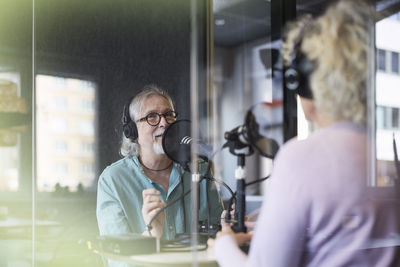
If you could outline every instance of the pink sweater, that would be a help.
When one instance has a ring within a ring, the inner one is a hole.
[[[349,122],[340,122],[329,127],[321,129],[304,141],[292,140],[283,146],[277,155],[269,189],[262,206],[248,256],[240,251],[232,237],[226,235],[216,241],[215,252],[219,266],[291,267],[300,266],[391,266],[400,266],[399,262],[400,230],[400,205],[395,187],[375,188],[367,186],[367,138],[364,128]]]

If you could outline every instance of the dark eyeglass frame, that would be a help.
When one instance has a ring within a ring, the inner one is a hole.
[[[161,117],[164,117],[167,123],[169,124],[175,121],[178,115],[175,111],[171,110],[168,111],[161,114],[156,112],[152,112],[146,115],[146,116],[139,119],[135,122],[140,122],[145,121],[151,126],[156,126],[160,123],[161,119]],[[149,117],[156,115],[158,116],[158,122],[154,124],[150,123],[149,121]],[[173,118],[173,120],[169,120],[166,116],[170,116],[171,114]]]

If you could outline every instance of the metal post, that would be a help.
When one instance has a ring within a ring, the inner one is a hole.
[[[236,232],[246,232],[247,230],[244,222],[245,222],[246,203],[245,194],[245,178],[246,174],[245,165],[245,155],[243,154],[239,154],[237,155],[238,159],[238,163],[237,167],[235,171],[235,178],[237,183],[236,194],[236,198],[237,200],[235,210],[235,218],[238,222],[234,225],[233,230]]]

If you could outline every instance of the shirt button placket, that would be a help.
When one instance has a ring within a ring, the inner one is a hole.
[[[174,237],[175,235],[175,229],[173,224],[173,220],[172,216],[168,216],[168,228],[170,232],[171,233],[169,233],[171,237]]]

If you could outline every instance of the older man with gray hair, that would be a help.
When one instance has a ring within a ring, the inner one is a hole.
[[[154,85],[144,86],[142,91],[138,94],[124,107],[123,122],[123,132],[122,143],[120,152],[123,158],[107,167],[100,176],[98,184],[97,209],[98,224],[101,235],[110,235],[136,233],[154,236],[169,240],[174,239],[179,233],[190,233],[191,217],[191,212],[190,194],[160,213],[152,223],[150,232],[146,227],[157,212],[170,203],[178,198],[191,187],[191,174],[178,165],[173,163],[164,153],[161,143],[163,134],[168,125],[174,122],[177,117],[171,97],[164,91]],[[214,184],[208,189],[204,180],[200,185],[200,207],[199,220],[208,220],[207,200],[211,203],[210,218],[210,224],[218,224],[223,208],[223,204]],[[207,165],[204,161],[200,166],[200,173],[206,176]]]

